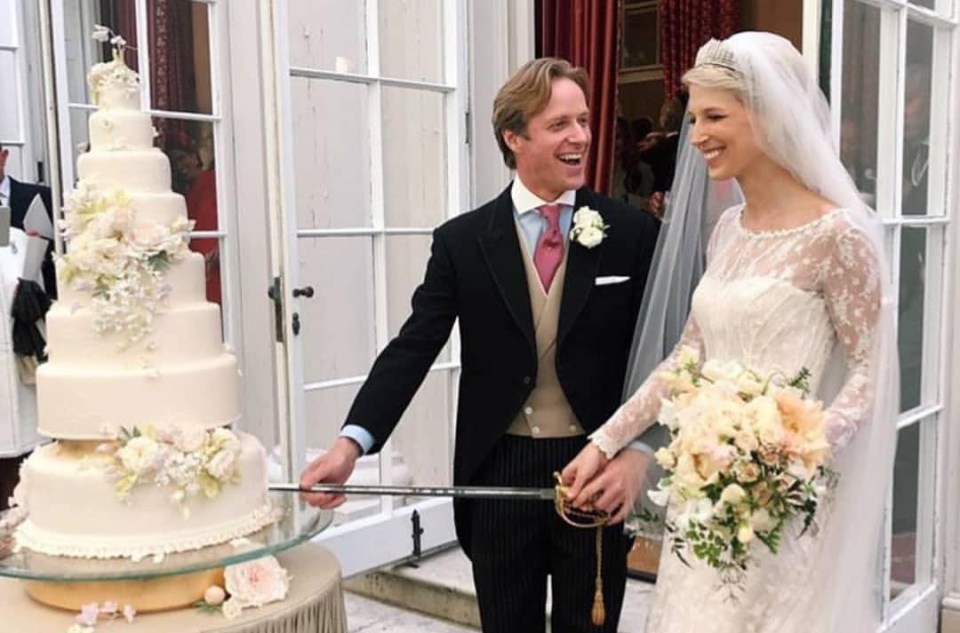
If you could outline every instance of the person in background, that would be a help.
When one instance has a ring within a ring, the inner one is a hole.
[[[51,224],[54,224],[52,199],[50,188],[44,185],[22,182],[11,177],[6,171],[6,166],[9,156],[9,149],[0,145],[0,206],[8,206],[11,210],[10,228],[24,229],[24,219],[35,198],[39,197],[43,204]],[[46,255],[42,265],[41,272],[44,289],[48,297],[55,300],[57,296],[56,278],[53,257],[54,243],[52,238],[47,238],[49,242]]]

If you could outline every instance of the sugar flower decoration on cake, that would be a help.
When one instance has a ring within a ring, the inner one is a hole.
[[[570,233],[570,238],[587,248],[593,248],[600,244],[606,236],[605,230],[609,227],[604,222],[602,215],[597,211],[585,206],[581,206],[576,212],[573,217],[573,226]]]
[[[86,77],[93,96],[94,103],[99,103],[99,97],[105,88],[110,88],[131,97],[139,91],[139,78],[136,72],[129,68],[124,61],[124,52],[127,47],[127,42],[123,37],[115,33],[108,27],[101,25],[95,25],[92,38],[98,42],[111,44],[113,48],[113,55],[111,61],[95,64]]]
[[[121,609],[117,603],[110,601],[106,601],[101,604],[95,603],[82,604],[80,612],[75,617],[75,624],[68,628],[66,633],[94,633],[96,625],[100,619],[108,621],[116,619],[122,616],[128,623],[133,623],[136,615],[136,609],[131,605],[127,604]]]
[[[122,428],[115,441],[100,444],[98,451],[108,459],[104,469],[115,482],[115,490],[121,501],[132,502],[136,487],[140,485],[153,485],[170,490],[170,500],[180,507],[185,517],[189,517],[189,501],[201,495],[207,498],[216,498],[224,485],[240,483],[239,458],[242,446],[239,437],[229,429],[219,428],[208,430],[196,427],[178,427],[170,430],[140,429],[136,427],[131,429]]]
[[[67,252],[58,257],[61,279],[75,290],[89,294],[92,298],[95,330],[101,333],[115,332],[121,335],[123,345],[133,344],[145,338],[152,330],[153,319],[169,292],[164,273],[174,263],[183,259],[188,253],[189,232],[194,224],[185,218],[179,218],[168,224],[137,216],[129,198],[121,191],[104,192],[91,181],[81,181],[66,198],[61,226],[63,235],[68,244]]]
[[[225,617],[232,620],[239,615],[242,609],[250,607],[259,608],[267,604],[283,600],[289,591],[290,576],[274,556],[267,556],[258,559],[228,566],[224,570],[225,588],[229,598],[221,605]]]

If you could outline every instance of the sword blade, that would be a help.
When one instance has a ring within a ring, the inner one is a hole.
[[[271,483],[268,487],[271,491],[292,492],[344,494],[402,496],[446,497],[492,499],[509,499],[554,501],[556,492],[554,488],[531,488],[464,486],[443,487],[411,486],[335,484],[318,484],[308,489],[292,483]]]

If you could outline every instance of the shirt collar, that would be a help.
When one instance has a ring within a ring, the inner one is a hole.
[[[535,211],[540,207],[549,204],[558,204],[568,206],[572,208],[575,204],[576,190],[570,190],[564,191],[555,201],[546,201],[540,198],[532,192],[524,185],[519,176],[515,176],[511,190],[511,198],[518,215],[522,215],[531,211]]]
[[[0,195],[6,202],[9,207],[10,193],[10,178],[6,174],[0,183]]]

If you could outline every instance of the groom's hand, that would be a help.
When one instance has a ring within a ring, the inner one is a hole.
[[[616,455],[599,474],[584,487],[577,500],[590,500],[594,509],[608,512],[611,516],[607,524],[623,522],[632,509],[637,496],[642,488],[651,458],[649,454],[640,450],[627,448]]]
[[[301,475],[299,484],[301,488],[309,488],[318,483],[337,484],[343,484],[353,471],[357,460],[361,453],[360,447],[352,440],[342,437],[337,439],[329,451],[320,456],[308,465]],[[345,502],[346,497],[340,494],[322,493],[300,493],[303,500],[311,506],[326,509],[331,509],[339,506]]]

